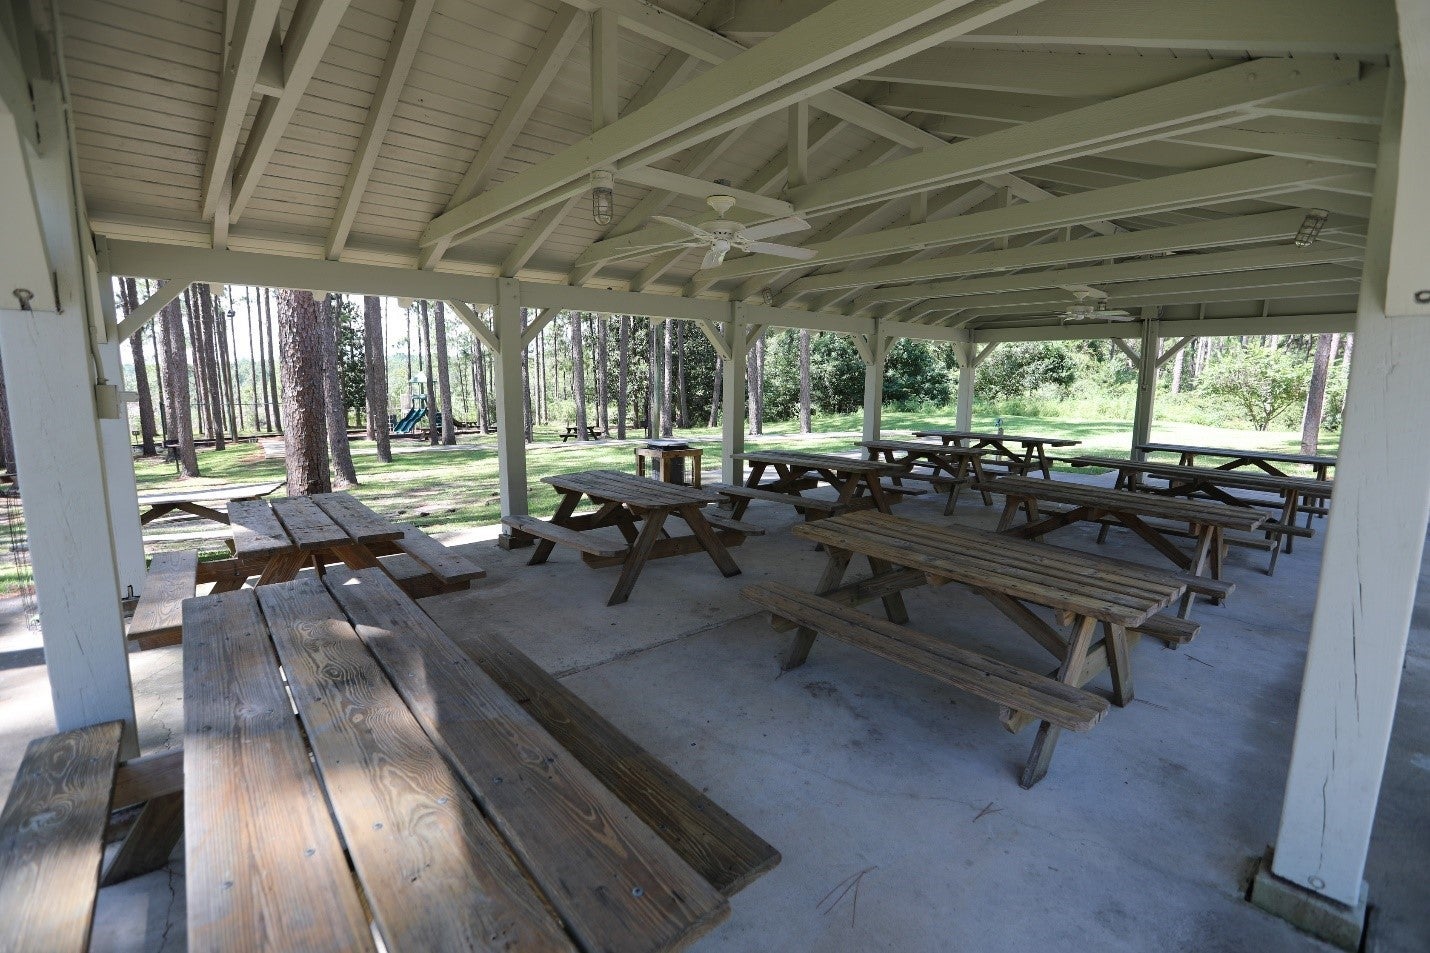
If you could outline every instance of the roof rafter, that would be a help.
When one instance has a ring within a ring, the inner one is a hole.
[[[1031,0],[889,0],[874,6],[860,0],[838,0],[800,25],[800,29],[785,32],[719,65],[566,150],[432,220],[419,241],[428,246],[450,236],[478,234],[537,208],[555,202],[550,196],[595,169],[648,164],[868,72],[872,68],[933,45],[1036,2]]]
[[[220,200],[226,192],[244,118],[257,84],[260,67],[276,24],[281,0],[238,0],[229,42],[224,53],[215,119],[203,176],[203,216],[206,220],[215,217]]]
[[[367,119],[330,228],[324,255],[330,260],[337,260],[341,255],[388,129],[429,17],[435,5],[435,0],[405,0],[373,98],[367,113]]]

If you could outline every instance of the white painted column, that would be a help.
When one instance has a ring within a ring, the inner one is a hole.
[[[1387,317],[1386,292],[1393,220],[1405,216],[1410,223],[1430,217],[1430,201],[1407,202],[1411,190],[1399,188],[1400,173],[1414,177],[1420,169],[1401,163],[1401,89],[1399,69],[1394,67],[1381,139],[1340,452],[1285,795],[1272,870],[1278,877],[1347,906],[1358,902],[1393,721],[1430,508],[1430,379],[1423,362],[1430,349],[1430,321],[1417,316]],[[1393,249],[1419,263],[1422,287],[1430,288],[1430,246]]]
[[[975,360],[976,346],[971,342],[955,343],[955,352],[959,367],[959,376],[957,390],[956,417],[956,429],[969,432],[972,428],[972,416],[975,388],[976,369]]]
[[[727,483],[743,483],[743,463],[733,458],[734,454],[743,452],[745,439],[746,381],[747,348],[745,335],[748,326],[744,321],[744,304],[732,303],[729,317],[722,330],[729,352],[724,364],[722,404],[722,480]]]
[[[101,377],[116,389],[117,404],[109,409],[110,415],[99,418],[99,427],[105,461],[106,482],[110,501],[110,529],[117,560],[119,592],[124,599],[142,595],[146,571],[146,563],[138,505],[126,506],[124,501],[136,500],[137,492],[128,409],[124,396],[125,386],[116,321],[112,277],[101,273],[94,283],[94,295],[100,306],[104,342],[96,345]]]
[[[1139,353],[1137,388],[1131,442],[1133,447],[1150,441],[1155,402],[1158,373],[1158,358],[1160,351],[1159,320],[1157,320],[1159,308],[1142,308],[1142,324],[1141,345]],[[1134,459],[1141,459],[1146,455],[1134,449],[1131,454]]]
[[[521,374],[522,336],[519,282],[511,277],[498,280],[498,299],[494,307],[494,331],[500,345],[494,364],[495,373],[494,392],[497,416],[500,507],[502,517],[528,514],[528,490],[524,425],[524,397]],[[510,545],[510,535],[504,528],[502,538],[503,545]]]
[[[880,440],[881,429],[885,363],[889,339],[877,331],[873,335],[866,336],[867,350],[865,357],[865,381],[864,386],[862,439],[866,441]]]

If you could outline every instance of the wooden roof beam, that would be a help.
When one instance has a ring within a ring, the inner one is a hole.
[[[256,189],[267,164],[276,150],[348,6],[349,0],[299,0],[292,17],[283,46],[285,75],[282,95],[276,99],[266,97],[262,100],[234,172],[229,224],[237,222]]]
[[[436,0],[405,0],[389,48],[358,144],[326,242],[325,257],[331,261],[340,258],[387,132],[427,23]]]
[[[564,7],[557,10],[550,26],[528,62],[527,67],[482,142],[467,171],[444,208],[450,211],[487,187],[500,159],[504,157],[543,96],[584,29],[587,18],[574,8]],[[418,263],[422,269],[434,269],[451,245],[448,239],[422,249]]]
[[[817,256],[809,263],[812,267],[960,243],[1099,220],[1199,206],[1296,190],[1310,183],[1343,175],[1345,167],[1269,156],[1217,168],[1177,174],[954,218],[843,239],[813,247]],[[699,273],[692,292],[718,281],[786,270],[788,263],[770,256],[751,255]],[[639,236],[627,236],[619,241],[639,240]]]
[[[839,0],[794,28],[728,60],[562,152],[439,216],[424,231],[419,243],[427,247],[447,238],[479,234],[512,220],[534,201],[554,202],[548,196],[597,169],[646,165],[843,83],[915,51],[928,48],[1037,1],[1024,0],[889,0],[873,6],[860,0]]]
[[[255,91],[260,69],[281,5],[280,0],[238,0],[230,39],[224,54],[213,129],[209,138],[209,148],[203,175],[203,217],[211,220],[217,212],[219,201],[227,189],[243,121]]]
[[[1259,60],[1228,67],[1206,74],[956,143],[859,172],[832,177],[794,191],[791,196],[797,208],[806,213],[828,211],[1040,165],[1179,132],[1225,124],[1243,115],[1241,110],[1295,92],[1352,81],[1358,77],[1359,64],[1334,61]]]

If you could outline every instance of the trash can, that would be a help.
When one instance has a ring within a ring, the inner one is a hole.
[[[649,441],[646,446],[650,449],[658,452],[657,460],[659,464],[656,472],[665,474],[665,481],[671,483],[685,485],[685,455],[673,452],[667,456],[667,451],[684,451],[689,449],[689,444],[683,441],[663,439]]]

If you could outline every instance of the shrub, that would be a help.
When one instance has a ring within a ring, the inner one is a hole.
[[[1310,368],[1283,351],[1273,351],[1257,344],[1237,344],[1221,352],[1208,364],[1199,381],[1199,390],[1207,395],[1221,399],[1243,415],[1259,431],[1266,431],[1273,421],[1305,402]]]

